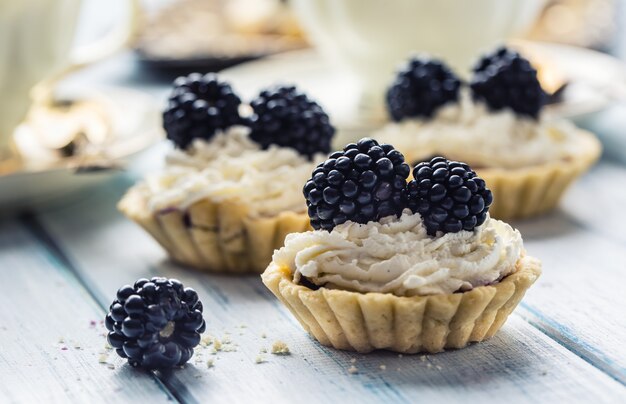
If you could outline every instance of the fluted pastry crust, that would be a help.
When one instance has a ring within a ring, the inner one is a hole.
[[[472,342],[482,341],[491,337],[498,331],[529,288],[541,274],[541,262],[533,257],[525,256],[518,261],[516,271],[495,284],[477,287],[467,292],[424,296],[402,297],[387,293],[364,293],[322,288],[316,290],[294,283],[291,271],[272,262],[262,275],[263,282],[294,315],[306,331],[322,344],[339,349],[365,353],[378,349],[384,349],[402,353],[439,352],[448,349],[461,348]]]
[[[271,217],[257,217],[249,215],[249,210],[246,205],[232,201],[215,202],[207,198],[197,201],[187,208],[185,212],[175,209],[152,213],[147,207],[147,202],[142,194],[132,187],[118,204],[119,210],[146,230],[168,253],[173,260],[191,267],[204,271],[230,273],[261,273],[270,262],[274,250],[281,247],[287,234],[310,230],[309,218],[307,214],[287,211]]]

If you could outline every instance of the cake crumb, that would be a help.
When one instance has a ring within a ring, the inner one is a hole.
[[[266,353],[268,352],[267,348],[264,347],[260,349],[260,353]]]
[[[266,333],[262,333],[261,336],[261,338],[266,339],[264,338],[268,338],[267,337]]]
[[[436,365],[436,369],[438,370],[442,370],[442,367],[440,365]]]
[[[211,368],[214,367],[214,363],[213,359],[208,359],[206,362],[207,368]]]
[[[255,362],[256,364],[260,364],[266,362],[265,358],[263,356],[259,354],[255,359]]]
[[[380,370],[384,370],[382,371],[386,370],[386,365],[383,364],[379,366]]]
[[[213,344],[215,351],[219,351],[222,350],[222,341],[218,340],[220,339],[215,338],[213,342]]]
[[[223,345],[221,350],[224,352],[236,352],[237,350],[237,346],[235,345],[230,344],[226,344],[224,345]]]
[[[348,371],[350,374],[354,374],[358,373],[358,369],[353,365],[348,369]]]
[[[271,353],[277,355],[289,355],[290,351],[287,345],[287,344],[282,341],[275,341],[272,346]]]
[[[115,365],[111,363],[109,363],[107,367],[112,370],[115,369]]]
[[[59,337],[58,342],[59,344],[63,344],[65,341],[63,337]]]
[[[353,364],[356,363],[357,360],[355,359],[357,358],[353,358],[349,361]]]
[[[420,358],[420,359],[422,362],[426,361],[426,357],[425,355],[421,355]]]
[[[202,337],[201,341],[201,345],[205,346],[206,347],[211,345],[212,343],[213,345],[213,337],[212,337],[209,335]]]
[[[231,338],[229,334],[231,333],[225,333],[225,334],[221,341],[224,345],[225,344],[231,343]]]
[[[98,359],[98,362],[101,363],[107,363],[108,355],[105,353],[101,353]]]
[[[428,363],[427,366],[427,368],[432,368],[432,364],[430,363]]]

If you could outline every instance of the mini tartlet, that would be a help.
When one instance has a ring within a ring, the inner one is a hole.
[[[400,180],[408,177],[409,169],[400,153],[388,145],[379,145],[371,139],[362,139],[359,143],[349,145],[317,168],[304,188],[312,225],[316,230],[288,235],[284,246],[274,254],[272,262],[262,275],[263,282],[291,312],[307,332],[322,344],[339,349],[366,352],[381,349],[402,353],[437,352],[484,340],[494,335],[541,273],[541,262],[525,254],[521,235],[507,224],[490,217],[488,212],[492,197],[484,182],[464,163],[452,162],[440,157],[418,164],[413,171],[414,179],[400,188]],[[358,192],[352,192],[353,186],[348,182],[355,182]]]
[[[168,154],[163,172],[148,176],[129,190],[117,206],[124,214],[139,224],[163,246],[173,260],[201,270],[234,273],[261,273],[271,260],[272,252],[282,245],[286,234],[310,229],[305,204],[299,196],[302,185],[314,167],[328,155],[334,130],[321,107],[293,87],[277,87],[262,91],[250,104],[253,114],[245,119],[238,114],[240,101],[228,84],[221,81],[214,75],[204,76],[194,74],[176,80],[169,105],[164,114],[164,124],[168,137],[177,147]]]
[[[464,86],[442,62],[420,58],[411,59],[400,71],[387,93],[387,102],[390,115],[394,121],[375,134],[379,140],[392,143],[413,163],[437,155],[468,162],[487,183],[494,194],[494,203],[490,212],[493,217],[504,219],[522,218],[538,215],[554,208],[569,185],[592,166],[602,153],[600,143],[593,134],[578,128],[571,122],[551,117],[543,108],[546,96],[537,78],[536,71],[529,62],[517,53],[503,47],[480,60],[475,67],[470,86]]]

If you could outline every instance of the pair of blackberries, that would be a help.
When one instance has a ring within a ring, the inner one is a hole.
[[[107,337],[109,343],[121,357],[126,358],[131,366],[152,369],[170,368],[183,365],[193,356],[193,349],[200,341],[200,334],[204,332],[206,327],[202,314],[203,308],[196,292],[190,288],[185,288],[178,280],[159,277],[149,279],[141,279],[135,282],[134,286],[126,285],[118,290],[117,297],[110,306],[109,311],[105,318],[105,326],[110,331]]]
[[[530,62],[515,51],[503,47],[490,54],[483,56],[473,68],[473,75],[469,85],[474,99],[484,102],[492,110],[510,108],[518,114],[536,119],[547,98],[537,78],[537,71],[531,66]],[[444,104],[458,100],[461,83],[454,73],[441,61],[423,58],[412,58],[401,68],[386,95],[388,111],[393,120],[400,121],[406,118],[423,117],[429,118]]]
[[[328,154],[335,130],[321,106],[293,86],[278,86],[264,90],[250,103],[253,114],[249,117],[241,117],[240,112],[241,99],[235,94],[230,85],[213,74],[203,76],[198,73],[193,73],[188,76],[176,78],[166,109],[163,113],[163,121],[167,136],[178,148],[186,149],[196,138],[210,140],[218,130],[224,130],[235,125],[250,126],[250,137],[265,149],[272,145],[292,148],[310,159],[317,153]]]
[[[414,179],[406,184],[410,169],[404,160],[404,156],[391,145],[379,143],[371,138],[365,138],[356,143],[347,145],[343,150],[331,154],[329,159],[318,165],[303,188],[311,224],[314,229],[331,231],[334,227],[347,221],[365,223],[393,215],[399,216],[406,207],[420,214],[429,235],[435,236],[437,232],[452,233],[464,230],[470,231],[484,222],[490,205],[493,199],[491,192],[484,183],[468,165],[458,162],[451,162],[442,157],[436,157],[427,162],[419,163],[413,170]]]

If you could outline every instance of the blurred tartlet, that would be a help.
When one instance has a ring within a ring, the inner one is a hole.
[[[526,255],[520,234],[506,223],[490,218],[488,212],[492,197],[484,182],[464,163],[452,162],[440,157],[418,164],[413,171],[414,179],[407,184],[409,169],[402,155],[390,145],[379,145],[371,139],[363,139],[334,154],[316,169],[304,188],[311,224],[317,230],[291,234],[285,239],[285,246],[275,253],[271,263],[262,275],[263,282],[294,315],[306,331],[322,344],[340,349],[364,352],[381,349],[404,353],[436,352],[487,339],[496,333],[542,271],[539,260]],[[353,188],[350,182],[357,184],[358,192],[343,192]],[[350,177],[353,171],[362,172],[359,176]],[[342,190],[338,198],[334,190]]]
[[[334,129],[320,106],[293,87],[277,87],[262,91],[251,103],[252,115],[244,118],[239,115],[240,100],[232,91],[231,87],[213,75],[192,75],[177,80],[163,118],[168,137],[178,146],[168,154],[163,172],[152,175],[130,189],[119,204],[119,209],[147,231],[165,248],[173,260],[202,270],[238,273],[253,272],[260,273],[267,265],[275,248],[280,247],[287,233],[306,230],[309,226],[305,203],[299,197],[301,186],[317,163],[327,156]]]
[[[465,87],[441,61],[413,58],[399,73],[386,94],[389,113],[394,121],[383,128],[376,136],[382,141],[394,143],[410,162],[418,162],[436,154],[468,162],[488,184],[494,195],[494,204],[491,209],[491,215],[496,218],[509,219],[535,216],[555,207],[566,189],[576,178],[589,169],[602,153],[600,143],[593,134],[578,128],[570,121],[553,119],[544,110],[545,94],[530,63],[517,53],[502,47],[476,63],[470,85]]]

